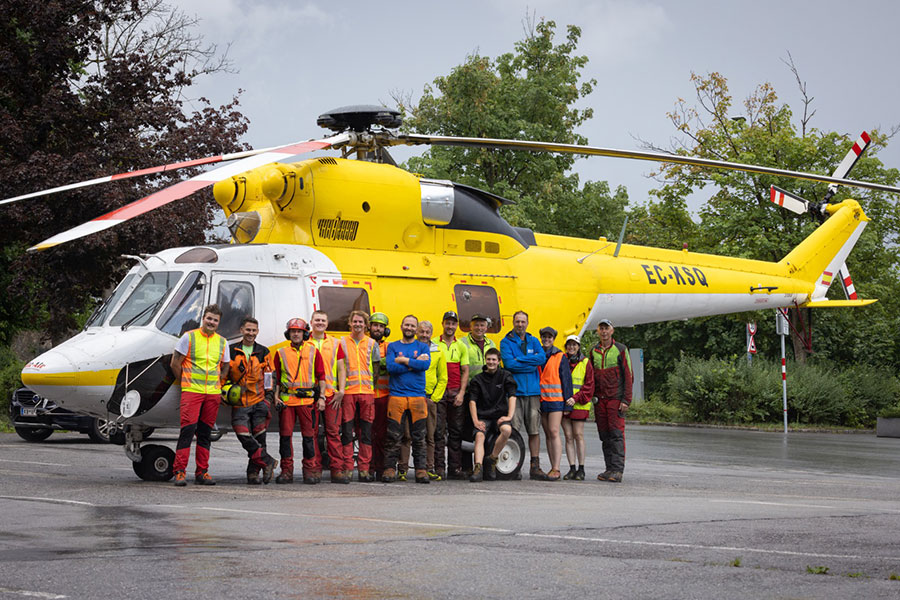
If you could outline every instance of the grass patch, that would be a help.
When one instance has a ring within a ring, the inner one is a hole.
[[[739,556],[729,563],[731,567],[741,567],[742,565],[742,560]]]
[[[823,566],[807,566],[806,569],[807,573],[811,574],[824,575],[829,575],[829,567]]]

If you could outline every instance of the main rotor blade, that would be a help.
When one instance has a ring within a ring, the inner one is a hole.
[[[343,133],[324,139],[307,141],[279,147],[274,150],[248,157],[238,161],[198,175],[192,178],[168,187],[113,211],[54,236],[28,249],[29,252],[44,250],[112,227],[164,205],[187,196],[214,183],[251,169],[285,158],[312,151],[324,149],[346,142],[349,138],[348,134]]]
[[[189,167],[241,159],[278,149],[279,147],[268,148],[245,151],[185,161],[111,175],[83,181],[0,200],[0,205],[28,199],[91,186],[108,182],[120,180],[157,173],[176,170]]]
[[[754,165],[652,152],[627,150],[547,142],[514,140],[407,134],[398,136],[398,142],[413,145],[424,144],[480,148],[522,150],[538,152],[552,152],[624,158],[748,172],[760,174],[787,177],[894,193],[900,193],[900,188],[880,184],[826,176],[822,175]]]

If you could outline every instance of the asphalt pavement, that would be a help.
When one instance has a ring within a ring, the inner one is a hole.
[[[93,444],[83,435],[57,433],[44,443],[26,443],[13,434],[0,434],[0,598],[468,598],[900,598],[900,439],[878,438],[871,434],[771,433],[745,431],[628,426],[626,479],[619,485],[595,480],[603,464],[595,431],[588,434],[587,482],[469,482],[288,485],[249,486],[244,483],[245,455],[232,433],[213,445],[210,467],[218,486],[181,488],[138,480],[120,447]],[[157,432],[152,441],[174,447],[174,432]]]

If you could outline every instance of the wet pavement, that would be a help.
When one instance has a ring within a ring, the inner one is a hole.
[[[231,433],[212,446],[211,470],[220,484],[211,488],[139,481],[120,447],[95,445],[78,434],[54,434],[46,443],[28,444],[13,434],[0,434],[0,598],[192,597],[265,598],[506,598],[581,597],[600,598],[769,598],[900,597],[900,554],[900,440],[866,434],[769,433],[727,430],[629,426],[626,480],[618,485],[595,481],[602,462],[596,434],[588,434],[588,482],[445,482],[420,485],[412,483],[250,487],[242,482],[246,457]],[[151,441],[174,446],[174,435],[164,431]]]

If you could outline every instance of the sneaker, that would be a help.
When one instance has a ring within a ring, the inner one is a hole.
[[[431,483],[427,470],[423,469],[416,469],[415,472],[415,479],[416,483],[427,484]]]
[[[185,471],[176,471],[174,474],[174,485],[178,487],[183,487],[187,485],[186,480],[186,476]]]
[[[371,482],[375,481],[375,477],[368,471],[358,471],[358,481],[363,482]]]
[[[439,469],[435,471],[435,473],[438,477],[438,481],[447,479],[446,474],[446,473],[443,469]]]
[[[207,471],[201,471],[195,475],[195,484],[200,485],[208,486],[212,486],[216,485],[215,480],[211,477]]]
[[[597,479],[601,481],[608,481],[609,478],[612,473],[612,472],[607,470],[600,474],[598,474]]]
[[[622,482],[623,476],[623,472],[611,472],[609,476],[605,479],[609,482],[618,483]]]
[[[483,481],[483,475],[482,464],[476,463],[472,474],[469,478],[469,482],[479,482]]]
[[[546,475],[547,481],[559,481],[561,478],[561,474],[560,470],[556,469],[551,469]]]
[[[577,469],[574,465],[570,465],[570,469],[563,477],[564,480],[572,480],[576,479],[577,473]]]
[[[407,480],[407,470],[403,469],[397,471],[397,479],[402,482],[406,482]]]
[[[263,468],[262,475],[262,483],[267,484],[271,482],[274,474],[274,472],[280,462],[267,454],[265,461],[267,465]]]
[[[583,465],[578,468],[578,469],[575,475],[574,479],[578,481],[584,481],[585,479],[585,472],[584,467]]]
[[[432,481],[442,481],[443,477],[441,475],[434,471],[428,471],[427,474],[428,478]]]
[[[497,478],[497,471],[496,466],[499,459],[489,456],[487,458],[485,467],[483,469],[483,479],[486,481],[495,481]]]
[[[288,484],[293,483],[293,473],[289,472],[282,471],[282,473],[277,476],[275,480],[276,484]]]
[[[391,468],[386,468],[383,472],[381,479],[382,482],[387,483],[391,483],[395,481],[396,477],[396,470]]]

